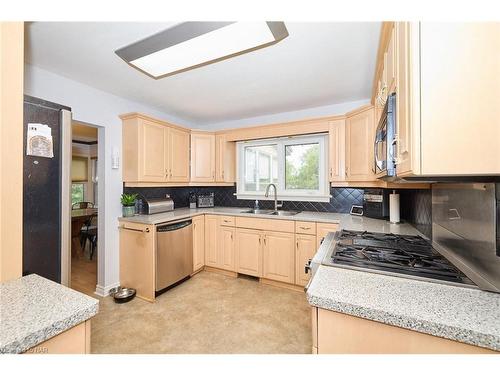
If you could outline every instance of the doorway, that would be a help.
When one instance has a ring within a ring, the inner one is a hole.
[[[91,295],[95,293],[97,284],[98,254],[104,247],[99,245],[99,196],[100,168],[98,168],[100,157],[98,143],[98,126],[93,125],[75,120],[72,120],[71,156],[71,184],[70,188],[71,204],[71,246],[69,286],[73,289]]]

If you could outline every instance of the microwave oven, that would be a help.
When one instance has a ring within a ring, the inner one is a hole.
[[[384,179],[395,178],[396,176],[396,94],[394,93],[388,97],[378,125],[375,133],[374,150],[374,155],[375,171],[378,177]]]

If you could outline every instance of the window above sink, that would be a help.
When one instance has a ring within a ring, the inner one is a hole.
[[[329,185],[327,176],[328,158],[327,152],[328,146],[328,138],[326,134],[317,134],[301,136],[239,142],[237,144],[237,199],[272,199],[272,197],[265,198],[264,193],[268,184],[272,183],[276,185],[279,200],[298,201],[329,201],[330,197]]]

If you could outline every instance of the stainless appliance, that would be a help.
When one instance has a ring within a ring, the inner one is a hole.
[[[214,192],[207,194],[199,194],[197,197],[197,204],[199,208],[215,207],[214,206]]]
[[[391,94],[388,98],[383,111],[376,130],[374,145],[374,152],[375,174],[381,174],[379,178],[386,179],[391,179],[396,177],[396,98],[396,94]]]
[[[441,254],[445,256],[460,269],[482,289],[495,292],[500,292],[500,258],[499,254],[500,242],[499,238],[500,204],[500,183],[467,183],[445,184],[433,184],[432,195],[433,243]]]
[[[363,200],[363,215],[367,217],[379,219],[383,219],[389,217],[389,191],[384,189],[376,188],[368,188],[364,189]]]
[[[354,269],[360,269],[371,272],[393,275],[457,285],[475,287],[474,283],[462,272],[434,249],[430,241],[418,236],[342,230],[336,233],[334,238],[336,242],[325,257],[322,264],[330,266],[335,266]]]
[[[155,288],[156,292],[161,291],[190,277],[193,270],[193,254],[192,221],[193,220],[189,219],[157,226],[156,233],[157,238],[156,253],[156,281]]]
[[[174,201],[169,197],[171,196],[167,194],[164,198],[158,198],[152,199],[144,198],[140,198],[139,211],[142,214],[147,214],[147,215],[165,212],[172,211],[174,210]]]

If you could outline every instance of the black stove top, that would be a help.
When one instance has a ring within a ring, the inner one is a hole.
[[[331,265],[337,265],[364,268],[371,270],[401,274],[461,284],[474,284],[465,275],[434,249],[429,241],[419,236],[390,234],[343,230],[335,235],[337,242],[327,262]]]

